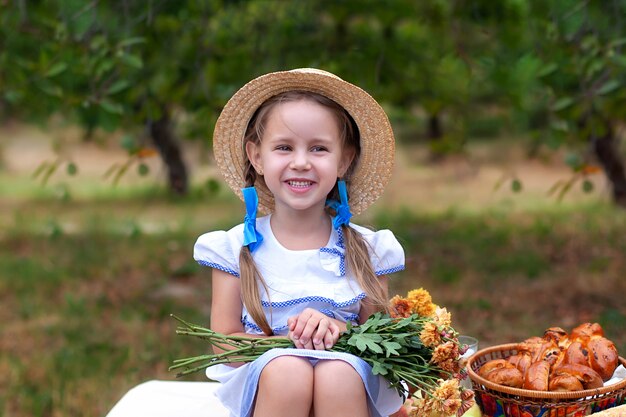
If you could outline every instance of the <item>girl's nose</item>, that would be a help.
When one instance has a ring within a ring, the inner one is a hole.
[[[291,169],[300,170],[307,170],[311,168],[311,164],[310,164],[308,152],[304,151],[300,152],[301,151],[297,151],[293,153],[293,157],[290,166]]]

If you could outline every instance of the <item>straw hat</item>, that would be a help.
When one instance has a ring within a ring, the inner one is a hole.
[[[269,98],[288,91],[309,91],[326,96],[345,108],[355,121],[359,129],[361,150],[359,160],[348,183],[349,202],[353,214],[359,214],[379,198],[390,178],[394,163],[394,135],[387,116],[381,106],[364,90],[326,71],[305,68],[271,73],[259,77],[249,82],[236,92],[226,105],[217,121],[213,138],[214,154],[219,168],[227,183],[239,197],[243,199],[241,189],[245,184],[244,172],[245,156],[243,140],[249,122],[258,107]],[[257,181],[256,187],[259,199],[259,211],[266,214],[273,211],[274,203],[272,194],[262,182]]]

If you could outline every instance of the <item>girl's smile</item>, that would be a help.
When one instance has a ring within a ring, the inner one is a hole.
[[[328,195],[335,185],[337,178],[342,176],[349,166],[352,158],[350,152],[344,152],[337,119],[328,109],[310,100],[303,99],[296,101],[287,101],[276,106],[269,115],[260,144],[249,143],[245,146],[250,160],[257,171],[262,174],[266,184],[274,196],[276,213],[283,209],[302,210],[313,209],[322,210]]]

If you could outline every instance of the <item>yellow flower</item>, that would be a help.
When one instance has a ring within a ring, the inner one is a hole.
[[[434,315],[435,323],[440,327],[447,327],[451,326],[451,313],[448,312],[446,308],[437,307],[435,310]]]
[[[454,378],[443,381],[440,379],[440,384],[433,393],[433,397],[435,398],[435,410],[446,415],[453,415],[458,411],[462,403],[458,380]]]
[[[435,364],[444,370],[453,373],[459,372],[461,368],[459,364],[458,359],[460,355],[459,353],[458,346],[454,343],[449,341],[435,347],[432,354],[431,362]]]
[[[413,302],[409,300],[396,295],[390,301],[390,316],[395,318],[399,317],[404,318],[408,317],[412,314],[414,306]]]
[[[425,397],[427,398],[419,397],[413,397],[413,407],[410,408],[409,417],[417,417],[430,416],[433,412],[435,408],[435,399],[431,397]]]
[[[441,337],[437,327],[435,323],[429,321],[424,324],[419,336],[421,340],[425,347],[430,347],[438,345],[441,341]]]
[[[413,308],[413,312],[426,317],[433,315],[436,309],[436,305],[432,303],[432,298],[428,291],[422,288],[418,288],[420,289],[413,290],[408,293],[408,300],[412,302],[414,306]]]

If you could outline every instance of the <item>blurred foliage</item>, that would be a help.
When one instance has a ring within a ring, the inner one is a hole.
[[[88,135],[98,128],[108,131],[119,129],[133,130],[173,113],[186,139],[206,138],[226,101],[243,83],[265,72],[301,67],[316,67],[329,70],[371,92],[396,117],[419,120],[423,130],[404,139],[429,141],[433,156],[462,151],[471,134],[480,134],[480,120],[502,120],[508,130],[534,132],[534,149],[567,146],[579,154],[583,164],[573,169],[581,172],[597,158],[619,194],[619,187],[626,187],[621,157],[612,142],[625,115],[626,35],[622,17],[626,14],[626,3],[619,1],[560,0],[556,1],[520,0],[485,1],[397,0],[391,3],[372,0],[237,1],[229,0],[169,0],[158,2],[135,0],[82,2],[77,0],[7,1],[0,5],[0,119],[16,117],[43,122],[57,112],[83,125]],[[610,135],[606,153],[594,148]]]

